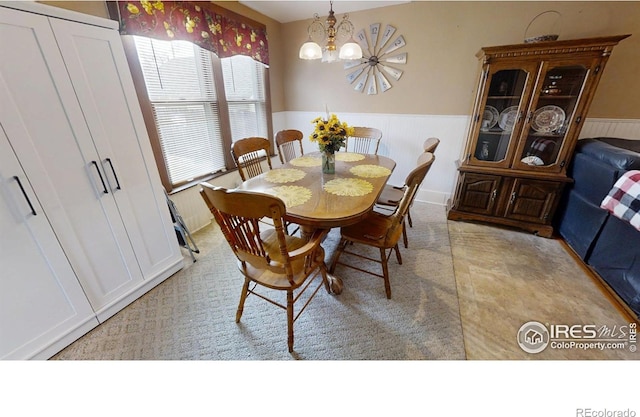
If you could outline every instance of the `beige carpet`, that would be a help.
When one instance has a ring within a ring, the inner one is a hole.
[[[417,204],[412,210],[414,226],[410,231],[410,248],[401,250],[404,265],[398,265],[393,257],[390,262],[392,300],[386,300],[382,279],[339,266],[334,273],[344,279],[344,292],[340,295],[328,295],[323,288],[295,323],[295,355],[287,352],[285,312],[255,297],[248,297],[241,323],[235,324],[235,313],[243,281],[235,265],[235,259],[217,228],[211,227],[195,236],[202,250],[197,262],[176,274],[58,354],[53,359],[98,360],[112,359],[185,360],[410,360],[465,359],[465,352],[448,229],[443,207]],[[333,230],[324,244],[329,259],[339,236],[338,230]]]

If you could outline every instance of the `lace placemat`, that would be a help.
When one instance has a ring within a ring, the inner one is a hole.
[[[278,197],[284,201],[286,207],[293,207],[304,204],[306,202],[311,198],[312,194],[311,190],[305,187],[299,186],[280,186],[269,189],[269,193]]]
[[[336,161],[351,162],[359,161],[364,159],[365,157],[364,155],[356,153],[343,152],[339,152],[334,155],[336,156],[335,157]]]
[[[350,172],[355,175],[360,177],[369,178],[375,178],[387,176],[391,174],[391,172],[388,168],[376,165],[358,165],[350,168]]]
[[[362,196],[371,193],[373,189],[373,185],[368,181],[356,178],[339,178],[327,182],[324,186],[324,190],[332,194],[342,196]]]
[[[303,178],[306,174],[304,171],[296,169],[286,169],[275,169],[268,171],[265,175],[264,179],[269,182],[276,183],[281,183],[294,182],[299,180]]]
[[[320,166],[322,162],[321,158],[315,157],[302,156],[291,160],[290,163],[291,165],[303,167],[309,167]]]

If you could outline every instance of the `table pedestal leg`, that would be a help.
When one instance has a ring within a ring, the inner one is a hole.
[[[306,241],[309,241],[311,237],[316,230],[316,228],[308,226],[300,226],[300,237]]]
[[[327,272],[327,276],[331,293],[338,295],[342,293],[343,287],[343,280]],[[308,226],[300,226],[300,233],[302,238],[308,241],[316,230],[315,228]]]
[[[342,293],[343,287],[343,280],[331,274],[327,274],[331,291],[334,294],[338,295]]]

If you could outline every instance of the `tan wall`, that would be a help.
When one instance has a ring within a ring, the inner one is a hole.
[[[96,16],[105,18],[109,18],[108,12],[107,10],[105,1],[37,1],[40,3],[75,11]]]
[[[311,19],[282,25],[234,1],[218,1],[217,4],[265,24],[269,35],[272,112],[293,111],[324,111],[325,104],[334,112],[451,115],[466,115],[470,109],[477,68],[475,54],[480,47],[522,42],[526,26],[540,12],[553,8],[562,13],[560,39],[570,39],[632,33],[632,37],[625,40],[614,50],[589,113],[592,118],[640,119],[640,53],[640,2],[495,2],[421,1],[349,14],[357,29],[376,22],[393,25],[408,43],[401,51],[408,51],[408,65],[396,67],[405,71],[400,81],[392,81],[394,87],[385,93],[372,96],[354,91],[344,78],[347,73],[340,64],[322,64],[298,59],[298,48],[306,39],[306,28]],[[42,1],[45,3],[103,17],[107,16],[104,1],[65,2]],[[338,19],[342,18],[339,0],[334,5]],[[318,13],[326,13],[326,2],[319,2]]]
[[[350,13],[350,17],[358,30],[372,23],[392,24],[405,37],[407,44],[401,51],[408,51],[408,64],[395,66],[406,71],[398,82],[392,80],[393,88],[385,93],[372,96],[354,91],[344,78],[347,73],[340,64],[321,64],[316,61],[304,61],[297,58],[298,48],[306,39],[306,28],[311,19],[285,24],[282,31],[286,85],[285,92],[285,108],[291,111],[323,111],[326,103],[332,111],[367,113],[465,115],[470,111],[472,92],[476,81],[477,65],[475,54],[482,46],[522,43],[527,24],[540,12],[553,8],[562,13],[560,40],[632,33],[632,37],[623,41],[614,51],[588,117],[617,118],[640,118],[640,37],[640,2],[442,2],[420,1],[407,4]],[[340,5],[337,1],[334,6],[337,16],[341,20]]]

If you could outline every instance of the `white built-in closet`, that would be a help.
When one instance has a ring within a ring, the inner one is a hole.
[[[183,262],[122,46],[116,22],[34,3],[0,3],[0,358],[48,358],[180,269]]]

